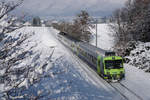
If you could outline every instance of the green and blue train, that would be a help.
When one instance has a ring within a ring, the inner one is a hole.
[[[104,50],[100,48],[98,48],[85,42],[82,42],[76,41],[72,39],[68,38],[68,37],[64,32],[60,32],[58,35],[58,39],[67,47],[80,58],[88,64],[93,69],[103,78],[109,81],[113,80],[117,80],[118,81],[124,78],[125,76],[125,71],[123,65],[123,58],[115,55],[115,52]]]

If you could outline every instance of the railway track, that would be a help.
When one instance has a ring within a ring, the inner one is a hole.
[[[127,87],[123,84],[119,82],[115,83],[110,83],[101,78],[101,77],[97,75],[95,75],[99,77],[100,81],[104,82],[102,83],[107,83],[115,90],[123,97],[127,100],[143,100],[142,97],[141,97],[138,95],[133,91]],[[79,65],[83,65],[81,63],[81,60],[69,50],[68,50],[73,58],[74,58]],[[90,68],[86,68],[82,66],[81,66],[85,71],[88,70],[92,71],[90,70],[94,71]],[[84,64],[84,66],[88,66],[86,65]]]
[[[119,82],[119,84],[125,88],[137,97],[141,100],[143,100],[142,97],[141,97],[134,92],[128,88],[123,84]]]
[[[120,82],[116,83],[109,83],[100,77],[101,76],[95,75],[99,77],[100,81],[103,81],[104,84],[106,82],[115,90],[122,96],[127,100],[144,100],[134,92],[127,87],[121,83]],[[78,59],[77,56],[76,56],[72,54],[72,55],[75,59],[77,62],[78,63],[81,65],[81,60]],[[87,69],[82,66],[82,67],[86,72]],[[93,70],[91,69],[87,68],[89,69],[87,70]]]
[[[101,82],[104,83],[107,86],[107,88],[113,88],[113,90],[116,90],[115,87],[112,86],[111,84],[104,80],[103,78],[101,78],[93,69],[90,68],[86,63],[82,63],[83,61],[80,59],[75,55],[69,49],[68,50],[70,52],[71,55],[74,59],[80,65],[80,67],[82,67],[83,70],[86,71],[90,75],[88,72],[88,71],[91,71],[91,73],[95,74],[95,77],[89,76],[92,77],[92,79],[98,78],[100,82],[99,84],[101,84]],[[119,92],[121,96],[122,96],[124,99],[123,99],[124,100],[125,99],[125,100],[130,100],[130,99],[128,99],[128,97],[126,97],[124,94],[118,91],[117,89],[117,92]],[[131,99],[131,100],[142,100],[142,99]],[[95,82],[98,83],[97,79]],[[87,67],[85,68],[85,67]],[[111,86],[109,87],[109,86]],[[123,100],[121,99],[121,100]]]
[[[133,91],[123,84],[119,82],[116,83],[109,83],[115,90],[119,92],[122,96],[128,100],[143,100],[145,99],[141,99],[143,98],[138,95]]]
[[[119,82],[115,83],[110,83],[105,80],[102,78],[95,72],[95,75],[98,79],[99,77],[99,80],[106,84],[109,84],[112,88],[120,94],[124,99],[129,100],[145,100],[143,99],[133,91],[127,87],[123,84]],[[88,72],[87,70],[89,70],[93,72],[94,74],[94,70],[92,70],[89,66],[84,63],[84,66],[83,64],[82,66],[83,63],[80,62],[84,62],[80,59],[72,52],[71,51],[65,44],[61,42],[67,49],[68,51],[75,60],[82,68],[84,70]],[[85,68],[85,66],[87,67],[89,68]],[[91,76],[93,79],[95,78]],[[99,81],[94,81],[97,82]],[[107,86],[109,85],[105,85]]]

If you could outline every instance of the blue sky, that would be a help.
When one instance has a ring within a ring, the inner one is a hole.
[[[89,15],[96,16],[104,16],[111,15],[111,14],[115,9],[123,7],[124,3],[128,0],[24,0],[24,3],[15,11],[15,15],[17,13],[19,15],[25,14],[28,13],[30,15],[43,17],[41,18],[48,18],[53,17],[57,18],[66,17],[70,17],[74,16],[82,10],[86,10],[91,14]],[[12,0],[8,0],[10,1]]]

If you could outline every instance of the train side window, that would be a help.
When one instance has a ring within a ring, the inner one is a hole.
[[[96,63],[96,58],[94,56],[94,63]]]
[[[88,53],[86,53],[86,57],[88,58]]]
[[[89,52],[88,54],[89,59],[90,57]]]
[[[85,52],[83,52],[83,53],[85,57]]]
[[[92,62],[95,63],[94,57],[92,57]]]
[[[95,63],[94,57],[92,55],[92,62]]]
[[[93,63],[96,64],[96,60],[94,56],[93,59]]]
[[[93,57],[90,55],[89,55],[91,60],[91,58]]]
[[[89,55],[89,59],[91,59],[90,53]]]

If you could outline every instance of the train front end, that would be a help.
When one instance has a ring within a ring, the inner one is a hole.
[[[123,58],[122,57],[114,56],[107,56],[109,57],[105,57],[103,61],[104,65],[104,72],[106,76],[105,78],[109,80],[116,81],[118,81],[124,78],[125,76],[125,71],[123,65]]]

